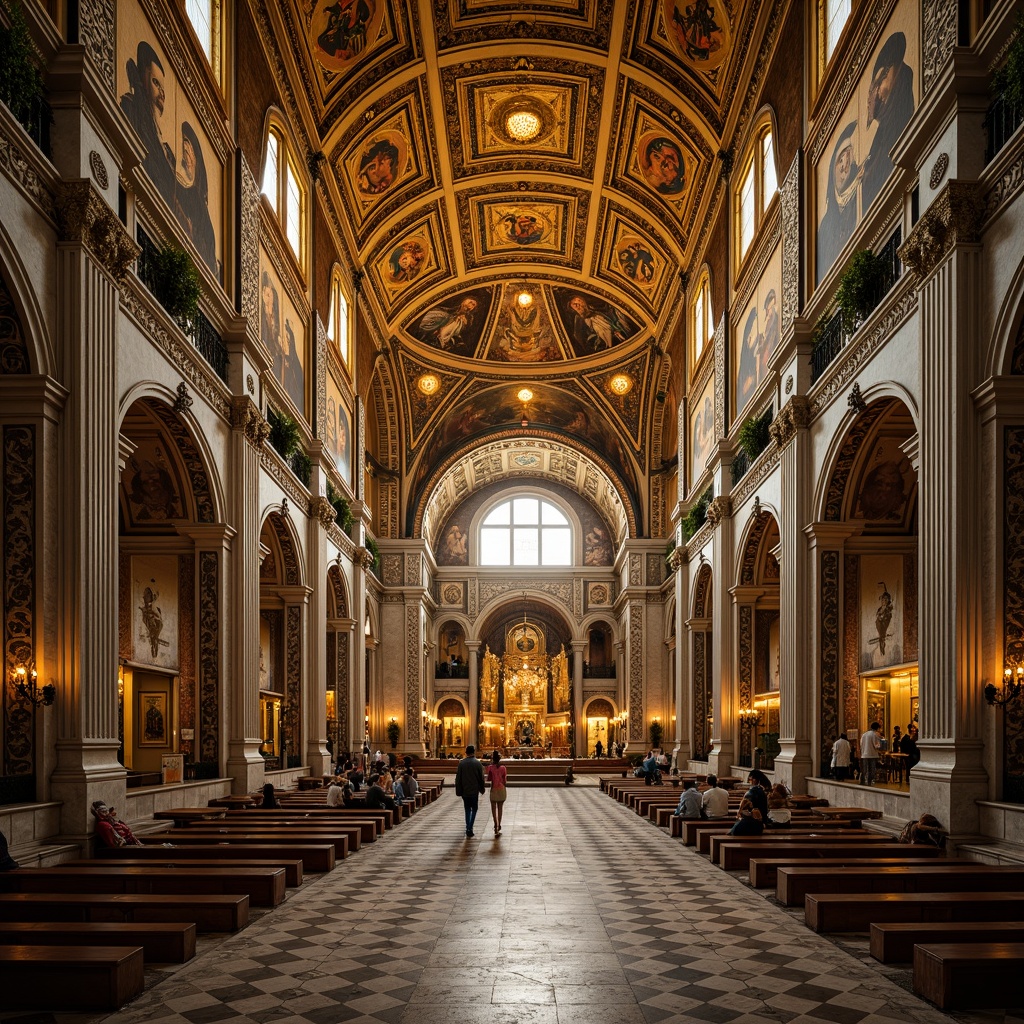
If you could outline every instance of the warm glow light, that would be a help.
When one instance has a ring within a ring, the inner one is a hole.
[[[530,142],[539,135],[542,125],[540,117],[534,112],[527,110],[514,110],[506,116],[505,126],[509,136],[519,142]]]
[[[532,391],[527,388],[523,388],[516,394],[519,400],[525,403],[531,401],[534,396]]]
[[[418,386],[422,393],[428,396],[435,394],[440,389],[440,380],[435,374],[426,374],[421,376],[418,382]]]
[[[517,296],[517,301],[520,307],[526,308],[533,304],[533,297],[531,292],[525,288],[519,292]]]
[[[609,381],[609,386],[613,393],[619,396],[624,396],[630,391],[633,385],[633,379],[625,374],[617,374]]]

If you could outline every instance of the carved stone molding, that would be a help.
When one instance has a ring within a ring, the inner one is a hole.
[[[84,244],[119,285],[123,284],[140,250],[112,209],[88,178],[63,183],[59,186],[56,200],[57,214],[61,241]]]
[[[78,7],[78,21],[79,39],[99,71],[106,86],[113,95],[116,91],[114,32],[115,18],[115,0],[80,0]]]
[[[732,502],[730,497],[726,496],[718,496],[711,501],[707,509],[707,519],[713,526],[717,527],[722,520],[731,516],[732,512]]]
[[[782,251],[782,283],[781,330],[783,337],[791,329],[795,318],[799,313],[800,270],[799,265],[800,243],[800,172],[802,153],[798,152],[794,158],[780,190]]]
[[[318,496],[311,499],[309,510],[309,517],[318,519],[321,525],[326,529],[336,520],[336,511],[333,506],[325,496]]]
[[[375,560],[374,554],[369,549],[362,547],[357,547],[355,554],[357,563],[364,571],[369,572],[373,567]]]
[[[922,76],[924,93],[928,91],[951,52],[957,38],[958,6],[957,0],[927,0],[922,4],[923,32],[923,61]]]
[[[247,396],[236,396],[232,398],[231,415],[232,428],[243,430],[247,439],[257,450],[261,449],[270,432],[270,425],[262,416],[256,404]]]
[[[977,244],[984,210],[984,204],[976,183],[950,180],[934,200],[898,251],[900,258],[920,280],[928,276],[957,244]]]
[[[793,395],[782,408],[769,427],[770,433],[780,451],[785,448],[796,435],[798,430],[806,429],[810,421],[810,404],[805,395]]]
[[[678,572],[684,563],[680,548],[676,547],[670,552],[667,558],[668,565],[673,572]]]

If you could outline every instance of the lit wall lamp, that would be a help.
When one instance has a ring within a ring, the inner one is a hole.
[[[741,708],[738,713],[741,729],[751,729],[760,724],[762,717],[762,713],[760,709],[754,708]]]
[[[37,687],[37,672],[33,664],[28,665],[21,665],[11,669],[10,673],[11,681],[18,696],[29,701],[35,706],[50,706],[54,704],[56,696],[56,687],[52,682],[41,687]]]
[[[1016,669],[1006,668],[1004,672],[1004,684],[1001,692],[992,682],[986,685],[983,692],[987,704],[995,706],[1004,706],[1019,697],[1024,689],[1024,666],[1018,665]]]

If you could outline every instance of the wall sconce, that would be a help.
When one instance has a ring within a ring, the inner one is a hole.
[[[389,724],[396,724],[397,722],[396,718],[395,716],[391,716],[389,722]]]
[[[986,685],[983,692],[987,704],[995,706],[1004,706],[1019,697],[1024,689],[1024,666],[1018,665],[1016,669],[1006,668],[1004,672],[1004,683],[1001,693],[992,682]]]
[[[41,687],[37,687],[37,672],[33,663],[28,666],[22,665],[11,669],[10,673],[11,681],[18,696],[27,700],[35,706],[50,706],[54,704],[56,697],[56,687],[52,682]]]
[[[760,724],[762,717],[762,713],[760,709],[754,708],[741,708],[738,713],[740,725],[742,729],[751,729]]]

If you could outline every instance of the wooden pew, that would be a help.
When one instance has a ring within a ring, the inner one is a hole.
[[[784,832],[767,831],[760,836],[732,836],[725,832],[715,833],[708,837],[708,851],[711,861],[726,867],[721,852],[724,848],[741,844],[755,848],[759,845],[775,847],[778,851],[773,855],[781,855],[793,844],[825,846],[892,843],[891,838],[855,829],[838,830],[822,833],[813,830],[791,829]],[[743,859],[741,869],[746,870],[748,865],[747,859]],[[726,870],[739,870],[734,865]]]
[[[970,943],[1003,942],[1024,942],[1024,921],[998,923],[985,921],[975,922],[872,923],[870,931],[870,953],[876,959],[884,963],[901,963],[912,962],[914,946],[918,944],[932,945],[951,942]]]
[[[0,921],[74,921],[194,922],[199,932],[231,932],[239,930],[248,923],[249,897],[244,895],[209,895],[205,896],[73,893],[0,893]]]
[[[211,895],[245,895],[257,906],[278,906],[285,898],[285,871],[281,868],[234,867],[205,869],[180,867],[169,873],[153,867],[122,867],[104,862],[96,867],[84,867],[79,864],[50,868],[34,868],[7,873],[0,881],[5,891],[16,893],[70,893],[179,894],[188,896]]]
[[[83,923],[40,921],[0,922],[0,945],[83,945],[98,946],[113,945],[142,947],[146,963],[184,963],[195,956],[197,928],[193,922],[101,922]]]
[[[71,1011],[96,1010],[115,1011],[142,992],[144,987],[143,949],[137,946],[76,946],[0,945],[0,988],[4,1009],[66,1010]]]
[[[809,893],[989,892],[1014,890],[1024,885],[1024,868],[982,865],[975,862],[947,861],[939,864],[932,863],[878,867],[851,867],[838,872],[833,869],[819,866],[795,866],[778,869],[776,896],[785,906],[801,906]]]
[[[705,824],[717,825],[721,823],[728,823],[729,828],[735,822],[738,803],[734,804],[730,802],[730,812],[727,817],[720,818],[684,819],[672,816],[675,808],[659,807],[651,807],[650,816],[659,827],[669,827],[671,836],[675,838],[683,835],[683,821],[701,822]],[[812,825],[816,828],[820,826],[821,821],[812,819],[809,812],[793,812],[792,823],[789,830],[803,826],[809,827]]]
[[[198,858],[186,856],[178,858],[176,850],[159,847],[143,847],[139,848],[125,847],[120,851],[132,850],[147,851],[137,858],[127,854],[113,858],[83,859],[59,866],[73,871],[79,867],[108,867],[113,864],[120,867],[153,868],[175,871],[182,868],[235,870],[244,867],[284,869],[286,887],[293,888],[301,886],[303,881],[303,865],[301,860],[277,858],[267,854],[262,859],[235,860],[229,853]],[[164,855],[155,857],[148,853],[159,851]]]
[[[900,845],[890,842],[861,842],[862,837],[850,836],[847,842],[833,842],[819,847],[817,837],[803,837],[804,841],[768,842],[727,843],[722,845],[719,852],[719,864],[726,871],[749,871],[749,861],[755,857],[769,858],[773,859],[788,856],[797,858],[818,849],[826,849],[831,857],[855,858],[860,857],[883,858],[900,855],[894,849]]]
[[[935,847],[915,845],[898,844],[904,848],[899,852],[892,852],[883,857],[833,857],[828,846],[817,848],[815,853],[775,858],[752,857],[749,863],[749,880],[753,888],[775,888],[777,883],[777,870],[782,867],[813,866],[829,867],[834,870],[851,866],[863,867],[882,866],[896,866],[909,860],[915,862],[942,858],[942,851]]]
[[[1019,1006],[1021,1002],[1020,976],[1016,972],[1024,967],[1024,943],[1011,942],[918,944],[914,948],[913,991],[945,1010],[965,1010],[996,1009]]]
[[[326,823],[343,823],[372,821],[377,823],[376,834],[381,835],[401,822],[398,812],[385,808],[352,807],[348,808],[329,808],[322,805],[314,807],[285,807],[273,810],[264,810],[260,808],[245,810],[231,810],[226,813],[223,819],[219,819],[214,823],[218,826],[226,823],[243,822],[251,825],[254,821],[271,822],[310,822],[322,820]]]
[[[805,899],[805,924],[816,932],[868,932],[872,923],[893,922],[1016,921],[1024,919],[1024,893],[948,893],[855,894],[810,894]]]
[[[333,844],[338,860],[346,857],[353,835],[329,830],[308,830],[289,828],[267,828],[247,830],[226,828],[188,829],[174,835],[174,840],[185,845],[193,844],[206,845],[223,842],[242,845],[261,844],[288,845],[293,843],[301,845],[316,844]],[[359,842],[359,835],[354,838]]]
[[[96,851],[98,859],[117,861],[124,858],[153,860],[159,862],[164,854],[171,853],[178,861],[222,858],[227,861],[258,861],[277,858],[300,861],[304,872],[320,873],[332,871],[337,861],[334,846],[326,843],[286,845],[258,844],[244,845],[236,843],[192,842],[194,838],[176,834],[174,846],[168,848],[164,842],[150,842],[147,837],[142,839],[146,845],[140,847],[100,848]]]
[[[690,819],[686,820],[678,819],[681,823],[683,844],[690,846],[695,846],[697,842],[697,834],[699,829],[705,829],[711,832],[718,830],[727,832],[735,822],[735,815],[726,818],[716,819]],[[831,832],[837,829],[850,829],[849,823],[839,821],[828,822],[823,821],[815,823],[815,831],[823,834]],[[710,846],[706,846],[702,852],[708,852]]]

